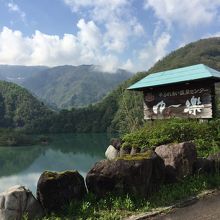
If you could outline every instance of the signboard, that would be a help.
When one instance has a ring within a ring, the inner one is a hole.
[[[144,92],[144,119],[155,119],[176,118],[174,117],[181,118],[212,118],[212,107],[211,92],[211,88],[207,86],[201,86],[195,85],[197,86],[189,85],[191,86],[174,87],[164,89],[148,90]]]

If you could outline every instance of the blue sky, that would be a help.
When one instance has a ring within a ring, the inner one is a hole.
[[[113,71],[117,68],[124,68],[135,72],[145,70],[152,66],[159,59],[160,59],[170,52],[190,42],[203,38],[215,36],[220,36],[220,0],[111,0],[0,0],[0,64],[39,65],[53,66],[69,64],[71,65],[92,64],[101,65],[103,70],[109,71]]]

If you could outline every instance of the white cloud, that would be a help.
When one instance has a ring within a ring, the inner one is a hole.
[[[77,23],[78,31],[76,35],[70,34],[65,34],[61,37],[54,35],[48,35],[36,30],[32,37],[26,37],[19,31],[14,31],[5,26],[0,33],[0,64],[34,65],[43,65],[50,66],[65,65],[67,64],[72,65],[91,64],[100,65],[102,70],[108,72],[114,72],[119,67],[133,71],[144,70],[151,66],[159,59],[165,55],[171,38],[168,33],[164,33],[154,41],[149,42],[146,47],[136,52],[136,57],[139,59],[135,61],[129,58],[125,61],[115,54],[103,49],[103,42],[104,38],[99,29],[94,22],[90,21],[86,23],[83,19]]]
[[[130,60],[132,59],[128,59],[124,64],[122,64],[121,68],[124,69],[132,71],[135,71],[133,72],[137,71],[137,70],[134,65],[132,61]]]
[[[214,33],[210,34],[210,33],[203,36],[202,38],[206,38],[215,37],[220,37],[220,32],[218,32]]]
[[[144,29],[135,16],[132,15],[131,11],[131,2],[127,0],[113,0],[109,1],[105,0],[95,0],[97,1],[89,0],[84,0],[80,1],[76,0],[64,0],[64,3],[70,7],[74,12],[78,12],[80,10],[82,16],[87,17],[89,14],[90,19],[103,26],[102,30],[104,39],[104,46],[106,50],[118,53],[122,53],[129,45],[129,38],[142,36],[144,33]],[[85,8],[86,14],[82,14]]]
[[[94,16],[94,19],[101,20],[105,20],[109,19],[114,18],[114,16],[121,13],[128,4],[129,6],[129,1],[127,0],[110,0],[112,1],[106,0],[79,0],[64,0],[64,3],[67,5],[75,12],[81,9],[82,8],[90,8],[91,10],[92,16]]]
[[[145,0],[145,9],[147,9],[151,8],[154,12],[157,17],[162,20],[169,26],[170,26],[175,23],[181,25],[191,27],[199,25],[205,25],[209,24],[216,18],[218,11],[218,7],[220,7],[220,1],[218,0],[211,0],[213,1],[207,0]]]
[[[165,32],[154,41],[156,42],[149,41],[151,42],[148,42],[147,46],[140,51],[139,50],[138,57],[140,62],[139,63],[139,70],[145,70],[152,66],[155,62],[164,57],[167,53],[167,51],[171,38],[170,34],[169,34]]]
[[[77,25],[77,26],[80,30],[80,32],[78,32],[78,38],[83,45],[89,49],[95,50],[99,48],[102,36],[101,37],[101,33],[99,29],[93,21],[89,21],[87,24],[84,20],[85,19],[80,19]]]
[[[48,35],[41,32],[37,31],[30,37],[24,37],[20,31],[14,31],[6,27],[4,27],[0,33],[0,63],[3,64],[38,65],[43,65],[52,66],[70,64],[70,65],[91,64],[101,65],[105,64],[105,70],[114,71],[119,65],[117,57],[109,53],[105,53],[102,49],[102,39],[99,30],[93,22],[86,23],[84,20],[80,20],[77,25],[79,29],[76,35],[70,34],[66,34],[62,37],[55,35]]]
[[[21,18],[24,23],[26,19],[26,15],[25,12],[24,12],[20,9],[18,5],[12,2],[8,3],[7,6],[9,11],[18,13],[18,14]]]

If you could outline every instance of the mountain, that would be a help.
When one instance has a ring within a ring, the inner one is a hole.
[[[74,109],[71,111],[62,111],[59,116],[54,122],[52,130],[57,131],[64,129],[64,131],[84,132],[99,131],[111,131],[128,132],[134,130],[139,126],[143,125],[144,122],[143,117],[143,100],[141,92],[128,91],[127,87],[149,74],[170,69],[182,67],[190,65],[202,63],[220,71],[220,38],[211,38],[207,39],[204,39],[187,45],[178,49],[159,61],[151,68],[147,71],[138,73],[126,81],[121,84],[100,102],[92,106],[80,109]],[[63,124],[61,129],[58,124]]]
[[[124,70],[119,69],[116,73],[108,73],[100,71],[97,66],[89,65],[74,66],[70,66],[66,65],[47,69],[36,74],[32,77],[30,77],[22,82],[22,86],[28,89],[39,98],[39,99],[52,106],[54,106],[60,109],[65,109],[73,107],[80,107],[88,105],[96,102],[100,100],[108,93],[119,85],[123,81],[131,77],[131,73]]]
[[[39,129],[43,130],[44,124],[45,124],[45,120],[53,115],[53,112],[46,107],[43,103],[38,101],[36,98],[25,89],[13,83],[4,81],[0,81],[0,127],[11,128],[24,128],[29,130],[35,130]]]
[[[121,69],[119,69],[114,73],[102,72],[99,66],[92,65],[70,66],[59,66],[51,68],[43,66],[29,66],[7,65],[0,65],[0,80],[11,82],[13,82],[26,88],[39,98],[39,99],[55,109],[69,108],[74,107],[82,107],[96,102],[102,99],[107,94],[118,86],[123,81],[132,76],[131,73]]]
[[[29,66],[11,65],[0,65],[0,80],[2,80],[16,83],[17,84],[22,85],[23,82],[29,78],[42,71],[48,69],[48,67],[42,66]]]

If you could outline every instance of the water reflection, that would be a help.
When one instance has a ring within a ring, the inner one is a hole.
[[[38,179],[40,175],[44,170],[61,171],[69,169],[77,169],[84,177],[95,162],[103,158],[105,149],[109,142],[109,137],[105,134],[74,134],[70,135],[56,135],[51,137],[53,141],[49,146],[22,147],[16,148],[0,148],[0,192],[11,186],[18,184],[24,185],[31,189],[34,193],[35,192]]]

